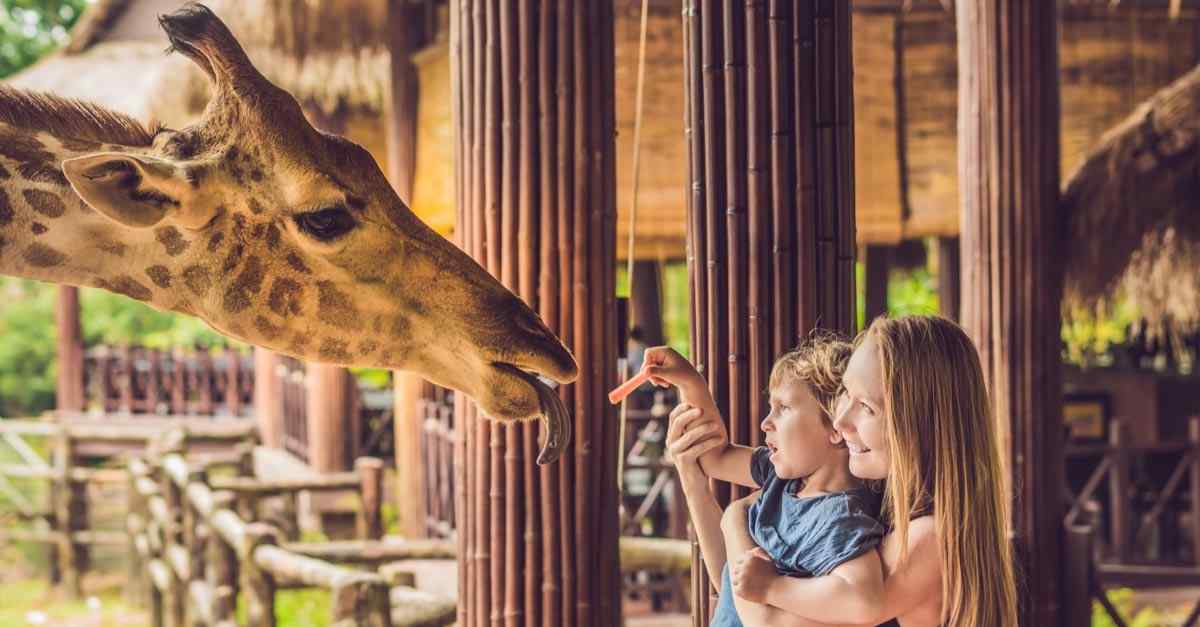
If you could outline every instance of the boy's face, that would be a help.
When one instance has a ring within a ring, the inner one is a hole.
[[[772,451],[770,459],[778,476],[783,479],[797,479],[807,477],[823,466],[846,454],[837,444],[841,441],[839,434],[824,424],[821,407],[806,384],[796,382],[785,382],[770,390],[771,411],[762,423],[766,444]]]

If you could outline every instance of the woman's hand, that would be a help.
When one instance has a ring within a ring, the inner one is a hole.
[[[708,417],[702,408],[681,402],[670,414],[666,445],[671,460],[681,472],[700,469],[699,462],[700,457],[708,452],[728,445],[728,436],[723,424],[718,419]]]
[[[761,548],[755,548],[730,561],[730,577],[734,593],[741,598],[758,603],[766,603],[767,591],[772,581],[780,576],[777,571],[769,555]]]

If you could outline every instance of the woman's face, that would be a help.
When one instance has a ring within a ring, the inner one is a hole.
[[[843,382],[844,391],[838,401],[835,413],[834,427],[842,434],[850,453],[850,470],[857,477],[870,480],[884,479],[888,475],[890,464],[884,420],[883,383],[879,352],[873,338],[867,337],[853,353],[845,371]]]

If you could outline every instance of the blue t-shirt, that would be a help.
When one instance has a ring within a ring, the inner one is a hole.
[[[761,495],[748,511],[749,532],[755,543],[769,554],[780,574],[799,577],[824,576],[841,564],[859,556],[878,545],[886,530],[879,521],[880,495],[866,488],[802,498],[795,496],[802,484],[802,480],[782,480],[777,476],[767,447],[759,447],[752,454],[751,475],[761,489]],[[727,563],[723,572],[718,604],[710,627],[742,627],[734,605]]]

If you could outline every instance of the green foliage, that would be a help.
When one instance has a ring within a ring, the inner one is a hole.
[[[1107,352],[1113,345],[1125,342],[1129,339],[1126,332],[1130,325],[1138,319],[1137,309],[1125,302],[1121,302],[1107,315],[1099,315],[1094,312],[1075,312],[1063,322],[1062,333],[1064,361],[1081,366],[1100,365],[1107,365]]]
[[[890,316],[917,315],[935,315],[939,313],[939,301],[937,291],[936,279],[927,268],[919,268],[909,271],[895,271],[890,274],[888,284],[888,312]]]
[[[0,360],[0,416],[32,416],[54,407],[56,371],[55,359],[56,341],[55,318],[56,286],[24,279],[0,277]],[[180,346],[244,346],[222,336],[195,318],[159,311],[125,297],[99,290],[83,289],[81,293],[81,321],[85,346],[134,343],[157,348]]]
[[[1171,624],[1178,624],[1167,620],[1163,612],[1151,607],[1143,607],[1133,613],[1134,606],[1133,602],[1134,590],[1126,588],[1107,590],[1108,598],[1124,619],[1128,627],[1161,627]],[[1116,623],[1112,621],[1103,607],[1098,601],[1093,601],[1091,627],[1116,627]],[[1131,620],[1125,617],[1133,616]]]
[[[45,54],[66,42],[69,29],[74,25],[89,0],[0,0],[0,79],[7,77],[32,63]]]
[[[690,339],[690,317],[689,310],[690,296],[686,263],[676,262],[661,266],[662,291],[664,332],[666,343],[686,357],[689,355]],[[618,297],[628,297],[629,289],[626,265],[621,263],[617,266],[616,285],[616,293]]]
[[[330,623],[332,603],[330,592],[324,589],[306,588],[308,589],[278,590],[275,597],[275,615],[277,624],[289,627],[327,627]],[[246,595],[242,594],[239,598],[236,613],[239,624],[247,624],[246,603]]]

